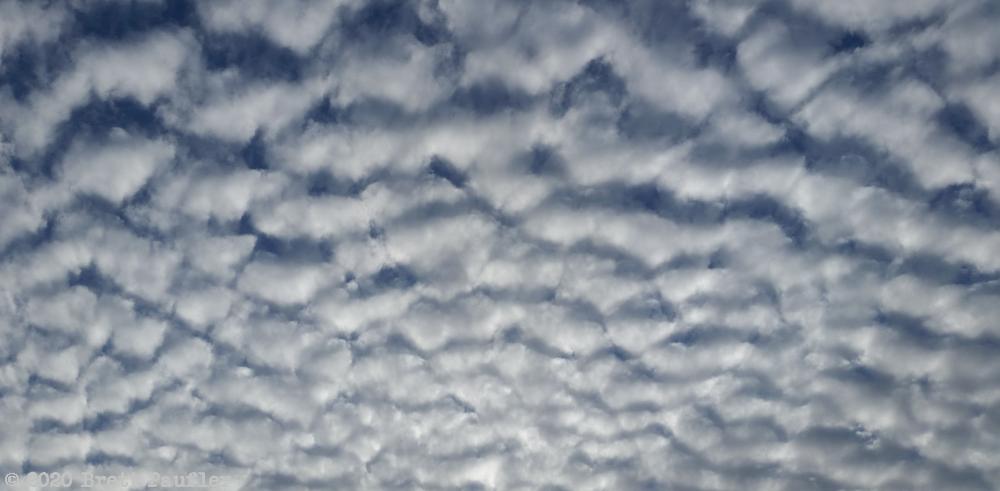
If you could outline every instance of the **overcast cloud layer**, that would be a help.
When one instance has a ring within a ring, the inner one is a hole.
[[[227,475],[244,489],[392,489],[950,490],[1000,489],[1000,4],[992,0],[578,1],[459,0],[104,2],[0,1],[0,472],[32,472]]]

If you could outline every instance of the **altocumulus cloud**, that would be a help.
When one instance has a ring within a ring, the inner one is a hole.
[[[0,471],[130,476],[139,479],[201,471],[244,489],[899,489],[997,489],[1000,482],[1000,6],[992,0],[381,1],[0,1]]]

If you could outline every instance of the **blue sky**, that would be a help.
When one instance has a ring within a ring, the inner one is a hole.
[[[97,1],[0,3],[0,471],[129,474],[137,484],[151,476],[206,471],[244,489],[996,489],[1000,484],[1000,9],[990,0],[556,1]]]

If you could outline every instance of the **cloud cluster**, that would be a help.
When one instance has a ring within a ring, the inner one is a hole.
[[[137,479],[197,472],[238,477],[228,484],[246,489],[993,489],[1000,485],[1000,128],[1000,8],[991,0],[849,1],[487,1],[441,0],[189,2],[111,1],[40,4],[0,0],[0,331],[0,468],[5,472],[128,473]]]

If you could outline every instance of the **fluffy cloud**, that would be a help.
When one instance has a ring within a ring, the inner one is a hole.
[[[124,474],[140,486],[155,477],[202,471],[233,489],[992,489],[999,486],[1000,185],[996,28],[1000,12],[990,1],[726,1],[294,1],[245,2],[106,2],[57,5],[0,2],[0,259],[0,465],[8,473]]]
[[[4,20],[0,25],[0,64],[5,56],[23,43],[43,43],[49,41],[58,36],[66,22],[67,12],[59,7],[47,9],[35,4],[12,1],[5,1],[0,4],[0,12]]]
[[[240,34],[249,31],[260,30],[273,42],[302,54],[306,53],[326,36],[338,10],[349,7],[356,2],[349,0],[321,1],[296,1],[292,3],[268,0],[255,0],[250,2],[215,2],[199,5],[199,13],[208,28],[219,32]]]
[[[187,50],[193,49],[189,38],[185,33],[152,32],[141,39],[125,43],[89,42],[83,40],[78,44],[72,67],[55,77],[50,84],[36,87],[23,103],[5,99],[5,105],[11,108],[0,119],[8,136],[14,141],[18,155],[32,156],[49,144],[57,127],[72,116],[73,111],[93,98],[103,99],[132,98],[144,105],[149,105],[174,87]]]
[[[139,139],[131,139],[121,134],[115,134],[106,142],[96,145],[81,143],[68,151],[62,163],[60,181],[73,193],[97,195],[117,205],[134,195],[159,168],[163,167],[174,155],[174,147],[169,143]]]

